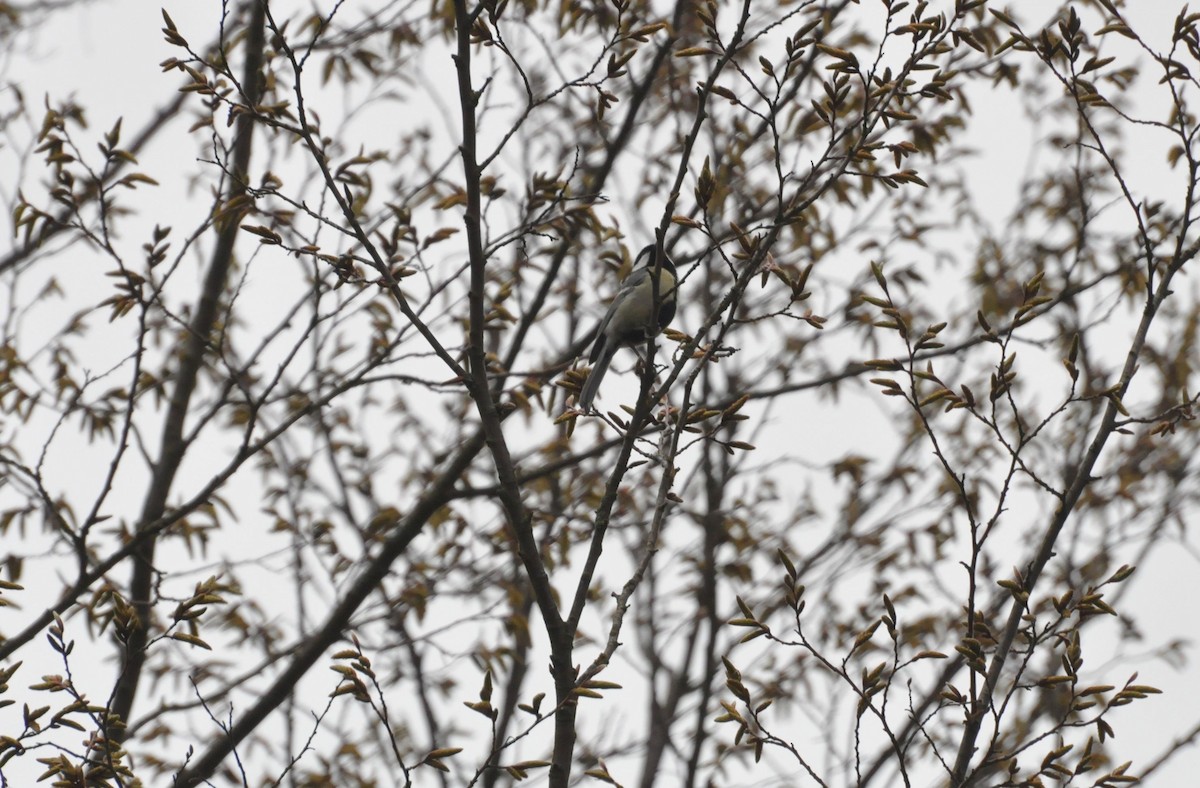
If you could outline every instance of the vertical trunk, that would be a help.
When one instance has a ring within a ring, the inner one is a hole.
[[[185,420],[217,317],[219,302],[231,263],[239,222],[236,214],[219,226],[219,234],[174,378],[175,384],[164,423],[160,448],[139,523],[154,522],[163,516],[176,474],[187,448],[183,438]],[[133,607],[135,618],[124,645],[124,663],[114,688],[110,710],[122,723],[107,733],[112,739],[121,740],[136,697],[146,658],[146,649],[152,623],[153,601],[157,572],[154,564],[157,539],[152,537],[135,553],[128,597]],[[261,72],[265,35],[265,3],[251,1],[242,82],[245,103],[251,106],[259,102],[261,90]],[[231,178],[225,197],[226,202],[245,193],[254,121],[248,113],[238,117],[235,134]]]

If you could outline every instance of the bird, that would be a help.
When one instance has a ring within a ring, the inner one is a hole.
[[[658,245],[652,244],[642,249],[635,260],[634,270],[622,283],[599,326],[597,336],[589,356],[591,370],[581,389],[577,405],[586,413],[592,412],[592,404],[601,382],[617,350],[623,346],[633,346],[662,331],[672,320],[676,311],[676,267]],[[657,271],[657,288],[654,280]]]

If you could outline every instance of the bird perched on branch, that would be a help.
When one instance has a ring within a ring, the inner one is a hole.
[[[649,245],[640,251],[635,261],[634,271],[624,280],[599,326],[596,340],[589,357],[592,368],[582,387],[578,402],[580,409],[591,413],[593,401],[602,380],[618,348],[622,346],[635,346],[663,330],[671,321],[676,311],[676,267],[658,245]]]

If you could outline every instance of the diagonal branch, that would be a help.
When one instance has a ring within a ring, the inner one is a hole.
[[[1112,389],[1099,424],[1085,454],[1075,468],[1068,487],[1022,576],[1021,583],[1022,597],[1027,600],[1054,553],[1055,544],[1084,492],[1094,478],[1093,474],[1100,455],[1117,428],[1117,417],[1123,407],[1119,403],[1126,393],[1137,370],[1150,328],[1161,306],[1171,294],[1170,288],[1174,275],[1197,253],[1194,248],[1177,255],[1164,272],[1152,295],[1147,298],[1137,330],[1128,350],[1119,381]],[[993,705],[993,698],[1025,614],[1026,604],[1019,599],[1014,599],[1008,618],[999,638],[979,697],[968,715],[951,776],[952,786],[965,786],[972,783],[968,773],[983,720]]]

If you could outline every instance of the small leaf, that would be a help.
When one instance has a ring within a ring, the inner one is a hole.
[[[170,638],[176,640],[211,651],[212,647],[200,638],[194,635],[176,632],[169,635]]]

